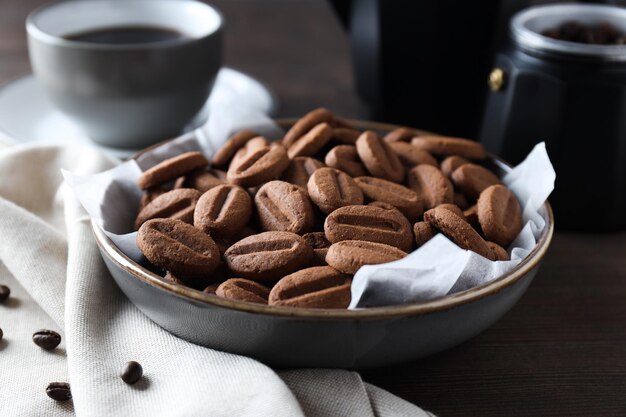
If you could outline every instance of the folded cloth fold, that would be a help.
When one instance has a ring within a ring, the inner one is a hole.
[[[60,169],[86,174],[108,169],[117,162],[89,147],[25,146],[0,150],[0,281],[14,287],[13,297],[6,304],[0,304],[0,327],[6,336],[0,344],[0,392],[0,415],[93,416],[362,416],[431,416],[419,408],[381,389],[363,382],[357,373],[338,370],[296,370],[278,373],[253,359],[201,347],[184,341],[168,333],[149,320],[118,289],[105,267],[91,233],[89,219],[72,194],[63,184]],[[30,334],[41,327],[51,327],[64,332],[64,343],[53,352],[42,351],[30,341]],[[44,395],[48,382],[69,380],[73,396],[72,403],[56,403]],[[142,363],[145,374],[141,381],[132,386],[124,384],[119,375],[124,364],[132,359]]]

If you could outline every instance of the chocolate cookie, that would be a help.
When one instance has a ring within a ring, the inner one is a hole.
[[[335,243],[329,248],[326,258],[327,263],[333,268],[341,272],[348,274],[355,274],[361,266],[379,264],[395,261],[405,257],[406,253],[394,247],[380,243],[368,241],[352,240],[348,240]]]
[[[251,139],[242,147],[238,150],[232,158],[228,167],[229,171],[231,168],[236,169],[241,163],[247,157],[260,149],[271,146],[271,144],[268,140],[261,136],[258,136]]]
[[[410,220],[414,220],[423,214],[423,200],[412,190],[399,184],[373,177],[357,177],[354,180],[368,198],[375,201],[379,201],[387,203],[395,207]]]
[[[350,145],[355,145],[356,141],[362,132],[356,129],[345,127],[337,127],[333,129],[332,136],[332,140],[345,144]]]
[[[343,172],[333,168],[326,167],[316,170],[310,178],[307,185],[308,193],[311,199],[320,209],[323,213],[328,214],[341,207],[352,205],[358,205],[363,203],[363,193],[356,183],[350,176]]]
[[[432,238],[437,234],[437,230],[431,226],[428,222],[422,221],[420,222],[416,222],[413,227],[413,231],[417,247],[420,247]]]
[[[229,137],[227,141],[216,151],[211,161],[212,166],[217,167],[227,167],[230,161],[237,151],[241,148],[251,139],[259,136],[256,132],[249,130],[242,130]]]
[[[215,295],[220,297],[239,301],[243,301],[261,304],[267,304],[270,291],[268,288],[256,282],[250,280],[238,278],[232,278],[225,281],[218,286],[215,291]]]
[[[302,235],[303,238],[313,249],[315,256],[317,259],[325,264],[325,259],[328,249],[331,244],[326,238],[324,232],[310,232]]]
[[[484,190],[480,195],[477,204],[477,214],[479,223],[484,234],[487,239],[501,246],[506,247],[512,242],[522,229],[523,225],[522,214],[520,205],[514,194],[506,187],[502,185],[492,185]]]
[[[411,143],[435,155],[442,156],[448,156],[455,155],[470,159],[481,160],[486,158],[487,154],[484,148],[480,143],[466,139],[431,135],[412,138]]]
[[[138,213],[149,204],[153,200],[161,195],[165,194],[168,190],[162,187],[155,187],[149,189],[145,191],[140,200],[138,208]]]
[[[192,188],[204,193],[214,187],[226,183],[226,173],[223,171],[213,169],[208,171],[202,170],[198,170],[190,173],[177,179],[174,188]]]
[[[294,141],[287,151],[289,158],[293,158],[301,156],[311,156],[316,154],[332,137],[332,129],[328,123],[320,123],[312,128],[310,131]]]
[[[310,265],[313,254],[313,250],[301,236],[290,232],[270,231],[247,237],[232,245],[224,254],[224,260],[231,271],[236,275],[256,281],[272,281]]]
[[[279,145],[275,146],[267,146],[259,149],[247,155],[240,161],[236,164],[232,163],[227,173],[227,177],[230,182],[243,187],[251,187],[256,186],[279,177],[289,164],[289,159],[286,151],[284,147]]]
[[[441,170],[446,177],[450,178],[453,172],[459,167],[465,164],[471,163],[470,161],[462,157],[455,155],[446,158],[442,161],[440,166]]]
[[[455,186],[468,197],[477,198],[483,190],[492,185],[497,184],[501,184],[501,182],[497,175],[496,175],[487,169],[479,165],[469,163],[461,166],[452,173],[451,178]]]
[[[409,187],[421,197],[424,203],[424,209],[429,209],[439,205],[453,202],[454,192],[452,185],[439,169],[433,166],[423,164],[415,167],[409,171],[408,176]]]
[[[325,158],[325,162],[328,167],[334,168],[342,171],[352,177],[365,176],[367,172],[359,157],[355,146],[347,145],[340,145],[331,149],[327,154]]]
[[[283,174],[282,179],[287,182],[294,184],[302,188],[307,193],[307,184],[310,177],[316,170],[325,166],[324,164],[316,159],[308,157],[296,157],[291,160],[289,165]]]
[[[146,258],[153,264],[167,270],[180,277],[197,277],[208,276],[219,266],[220,260],[219,251],[216,244],[209,236],[198,229],[179,220],[169,219],[152,219],[144,223],[140,228],[137,235],[137,245]]]
[[[209,162],[201,152],[188,152],[172,158],[167,159],[144,172],[138,180],[139,187],[144,190],[166,183],[197,169],[203,168],[207,166]]]
[[[399,248],[404,251],[409,251],[412,247],[413,238],[410,223],[399,211],[389,210],[374,206],[355,205],[339,208],[326,217],[324,227],[325,235],[330,242],[334,243],[346,240],[362,240],[382,243]]]
[[[492,251],[493,257],[495,261],[506,261],[510,260],[510,258],[508,252],[503,248],[497,244],[493,242],[488,241],[487,244],[490,248]]]
[[[437,167],[439,166],[437,161],[429,152],[405,142],[393,142],[389,144],[390,148],[396,153],[405,167],[410,168],[420,164],[425,164]]]
[[[481,227],[479,222],[478,217],[477,205],[473,205],[467,209],[463,212],[463,215],[468,223],[476,230],[480,233],[482,233]]]
[[[357,153],[367,169],[372,175],[395,182],[401,182],[405,174],[405,169],[396,153],[390,148],[388,144],[381,139],[373,131],[365,131],[359,138],[356,143]]]
[[[314,224],[314,213],[313,208],[307,195],[301,188],[293,184],[282,181],[270,181],[260,188],[255,197],[255,203],[260,223],[263,229],[269,231],[283,231],[301,234],[311,230]]]
[[[224,184],[213,188],[202,195],[197,203],[193,219],[194,221],[194,226],[213,237],[229,237],[236,234],[244,228],[252,216],[252,201],[248,193],[242,188],[235,185]]]
[[[286,276],[279,281],[272,289],[269,296],[269,305],[290,307],[311,308],[343,309],[347,308],[351,300],[351,278],[328,266],[321,266],[304,269]]]
[[[198,191],[193,189],[177,189],[165,193],[157,197],[143,208],[139,213],[135,222],[135,231],[145,222],[151,219],[160,218],[168,218],[177,219],[187,223],[193,223],[193,216],[196,205],[202,194]]]
[[[419,136],[419,133],[413,129],[402,127],[393,130],[386,134],[384,137],[385,142],[389,143],[406,142],[410,142],[413,137]]]
[[[424,213],[424,219],[456,244],[463,249],[470,250],[490,260],[495,260],[494,254],[483,238],[462,218],[451,211],[444,208],[436,207]]]
[[[464,213],[463,212],[459,207],[454,204],[449,203],[445,203],[438,206],[439,207],[447,209],[451,211],[459,216],[463,218],[464,217]]]
[[[331,123],[335,118],[331,112],[324,108],[318,108],[308,113],[296,122],[289,130],[284,137],[282,141],[284,147],[289,148],[298,139],[316,126],[321,123]]]

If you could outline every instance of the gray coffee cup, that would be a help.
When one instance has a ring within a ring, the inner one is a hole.
[[[219,12],[211,6],[192,0],[90,0],[86,1],[70,1],[43,6],[30,14],[26,22],[30,59],[35,76],[57,107],[78,122],[93,140],[106,146],[126,148],[139,148],[178,134],[200,111],[208,98],[221,65],[223,20]],[[67,38],[96,30],[124,27],[158,28],[179,32],[182,36],[167,40],[145,43],[97,43]]]

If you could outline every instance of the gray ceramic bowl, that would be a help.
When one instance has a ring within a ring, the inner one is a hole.
[[[422,303],[354,311],[279,308],[229,300],[165,282],[160,277],[129,259],[111,242],[94,222],[93,231],[104,260],[117,284],[133,303],[157,324],[172,333],[190,342],[220,350],[249,356],[276,367],[330,367],[360,369],[380,366],[407,361],[435,353],[456,345],[478,334],[490,326],[513,306],[531,283],[550,244],[554,228],[554,219],[550,205],[546,203],[540,212],[548,224],[533,251],[514,270],[487,284],[435,300]],[[398,126],[352,121],[358,127],[383,133]],[[293,121],[278,121],[285,127]],[[506,164],[498,163],[506,170]]]

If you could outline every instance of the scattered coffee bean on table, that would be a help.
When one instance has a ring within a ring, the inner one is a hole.
[[[51,382],[46,389],[46,394],[52,399],[56,401],[61,402],[67,401],[72,399],[72,396],[69,384],[64,382]]]
[[[11,292],[9,287],[5,285],[0,285],[0,302],[3,302],[9,298]]]
[[[129,361],[124,367],[120,376],[124,382],[130,385],[134,384],[142,377],[143,371],[142,367],[138,362],[134,361]]]
[[[2,340],[3,336],[3,332],[1,328],[0,329],[0,342]]]
[[[55,348],[60,344],[61,340],[61,336],[57,332],[50,330],[43,329],[35,332],[32,337],[34,343],[40,347],[45,350],[51,350]]]

